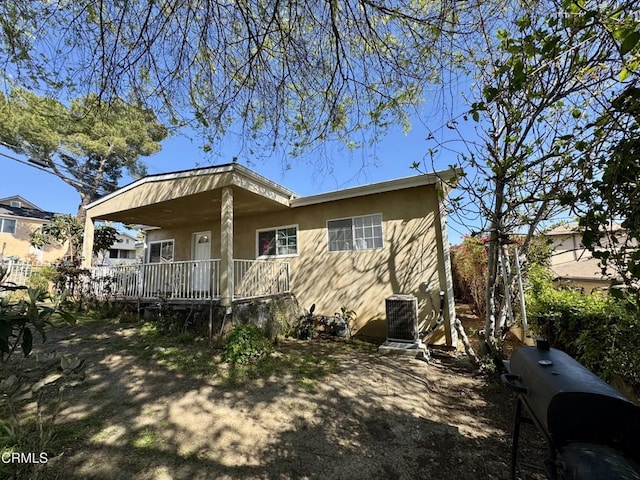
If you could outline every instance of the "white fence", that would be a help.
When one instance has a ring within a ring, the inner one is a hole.
[[[19,286],[28,286],[31,276],[41,271],[44,266],[42,265],[34,265],[22,260],[5,260],[1,263],[4,268],[7,268],[8,276],[4,279],[4,283]]]
[[[198,261],[178,261],[174,262],[118,266],[92,267],[92,290],[96,296],[120,298],[156,298],[190,300],[208,300],[220,298],[220,259]],[[258,260],[234,260],[234,298],[249,298],[289,292],[289,263]]]
[[[220,260],[206,260],[204,261],[180,261],[176,262],[97,267],[92,267],[92,287],[96,296],[134,298],[154,298],[208,300],[220,297],[220,285],[219,278]]]

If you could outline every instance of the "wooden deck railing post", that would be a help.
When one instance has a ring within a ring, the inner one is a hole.
[[[221,305],[231,307],[233,301],[234,285],[233,235],[233,191],[231,187],[225,187],[222,189],[221,210],[221,235],[220,284],[221,290],[220,295]]]

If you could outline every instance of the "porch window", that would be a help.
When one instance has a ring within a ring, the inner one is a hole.
[[[165,241],[149,242],[149,263],[162,263],[169,262],[173,261],[174,257],[174,240],[163,240]]]
[[[328,237],[328,248],[329,252],[371,249],[383,248],[382,223],[382,214],[368,215],[341,219],[331,220],[327,221]]]
[[[3,233],[15,234],[16,232],[17,221],[14,219],[0,218],[0,232]]]
[[[257,256],[286,256],[298,254],[297,243],[297,226],[287,226],[283,227],[278,227],[271,229],[257,230]]]

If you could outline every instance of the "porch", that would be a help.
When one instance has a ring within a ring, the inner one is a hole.
[[[286,211],[296,194],[235,163],[217,166],[145,177],[94,202],[87,207],[83,251],[83,265],[88,268],[92,259],[94,223],[99,220],[144,225],[148,233],[149,248],[145,254],[146,264],[119,267],[105,271],[105,288],[114,297],[148,299],[161,297],[173,300],[218,300],[222,306],[231,307],[234,300],[289,292],[289,268],[287,263],[268,260],[241,260],[234,257],[234,219],[250,216]],[[246,248],[235,253],[244,258],[254,258],[258,251]],[[162,249],[165,243],[168,255],[150,248]],[[187,231],[191,241],[184,241]]]
[[[220,259],[195,260],[116,266],[92,267],[92,286],[94,294],[100,298],[111,299],[149,301],[161,299],[174,302],[189,301],[197,302],[218,301],[222,299],[221,276],[222,272]],[[290,293],[290,268],[288,262],[268,260],[253,260],[233,259],[233,301]]]

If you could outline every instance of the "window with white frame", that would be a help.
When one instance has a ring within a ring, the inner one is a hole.
[[[0,233],[4,233],[15,234],[16,232],[17,222],[15,219],[1,218],[0,219]]]
[[[328,250],[331,252],[356,250],[375,249],[383,247],[382,224],[382,214],[368,215],[341,219],[331,220],[327,221],[328,237]]]
[[[164,241],[150,242],[149,245],[149,263],[162,263],[169,262],[173,261],[174,257],[174,240],[162,240]]]
[[[12,200],[11,202],[10,200],[10,206],[12,207],[16,207],[20,208],[22,207],[22,203],[19,201]]]
[[[257,256],[286,256],[298,254],[298,228],[294,225],[261,230],[257,230]]]

